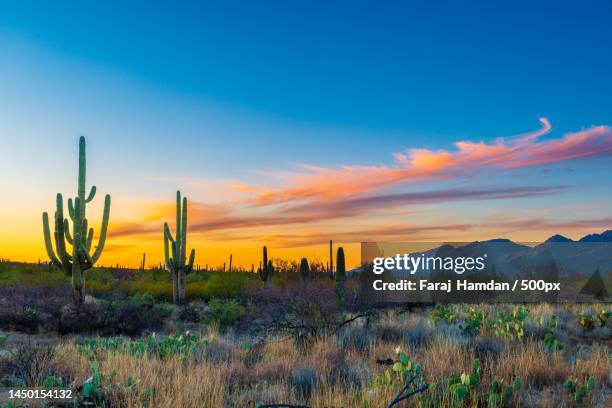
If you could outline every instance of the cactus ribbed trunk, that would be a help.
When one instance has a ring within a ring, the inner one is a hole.
[[[184,197],[181,204],[181,196],[180,191],[177,191],[176,200],[176,239],[173,238],[167,223],[164,224],[164,249],[166,264],[172,276],[173,288],[173,302],[176,304],[181,304],[185,302],[186,298],[186,275],[192,272],[195,255],[195,250],[192,248],[188,262],[186,262],[187,219],[187,198]]]
[[[69,217],[72,222],[72,234],[69,219],[64,217],[63,208],[63,196],[57,193],[56,202],[54,241],[51,237],[48,213],[43,213],[43,231],[46,251],[53,265],[62,270],[71,278],[73,298],[75,303],[82,303],[84,299],[84,272],[92,267],[98,260],[104,248],[110,212],[110,195],[106,195],[104,204],[102,224],[98,244],[95,250],[91,255],[94,232],[93,228],[88,228],[88,221],[86,217],[86,204],[92,201],[96,192],[96,187],[92,186],[89,195],[86,197],[86,145],[84,136],[79,138],[79,150],[77,196],[73,199],[68,198],[68,207]],[[72,245],[72,250],[68,250],[66,245]],[[52,243],[55,242],[55,250]]]

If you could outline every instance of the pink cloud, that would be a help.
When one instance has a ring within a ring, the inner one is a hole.
[[[612,129],[607,126],[596,126],[577,132],[565,134],[562,138],[539,141],[540,137],[550,132],[551,126],[547,118],[540,118],[542,127],[536,131],[508,138],[498,138],[491,143],[464,141],[454,143],[455,151],[420,149],[411,149],[393,154],[395,165],[346,165],[336,169],[320,167],[303,166],[309,172],[284,174],[287,185],[283,187],[260,190],[254,200],[257,205],[267,205],[306,199],[331,199],[367,193],[401,182],[437,179],[445,180],[463,177],[483,171],[504,171],[577,159],[612,155]]]

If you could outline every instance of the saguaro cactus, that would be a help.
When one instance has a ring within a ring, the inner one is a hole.
[[[333,253],[333,249],[332,240],[330,240],[329,243],[329,258],[330,256],[329,265],[329,271],[328,269],[329,276],[333,276],[334,272]]]
[[[86,147],[85,138],[81,136],[79,142],[78,185],[76,198],[68,198],[68,207],[69,217],[72,222],[72,234],[68,218],[64,218],[62,193],[58,193],[56,197],[56,209],[54,219],[55,223],[54,238],[52,242],[49,224],[49,218],[47,212],[42,213],[43,229],[46,251],[53,265],[62,270],[71,278],[73,293],[73,298],[76,303],[82,303],[84,299],[84,272],[92,267],[98,260],[102,253],[105,243],[110,211],[111,196],[107,194],[105,198],[101,229],[98,243],[92,255],[91,252],[94,234],[93,228],[88,228],[88,220],[86,216],[86,204],[94,199],[97,187],[93,186],[86,197]],[[71,245],[73,249],[69,250],[67,244]],[[53,246],[55,242],[55,253]]]
[[[306,281],[308,279],[310,272],[310,268],[308,262],[306,258],[302,258],[300,264],[300,273],[302,280]]]
[[[187,197],[184,197],[181,205],[181,193],[177,190],[176,199],[176,239],[174,239],[170,231],[168,224],[164,222],[164,249],[166,265],[172,276],[173,288],[173,302],[176,304],[184,303],[186,296],[186,275],[192,272],[195,255],[195,249],[191,250],[188,262],[186,262],[187,221]]]
[[[336,268],[335,278],[337,294],[342,298],[346,297],[345,296],[345,286],[346,276],[345,261],[345,257],[344,252],[342,247],[339,247],[337,251]]]
[[[267,249],[265,245],[263,248],[263,262],[258,269],[258,274],[261,280],[266,283],[271,279],[274,272],[274,268],[271,260],[268,260]]]

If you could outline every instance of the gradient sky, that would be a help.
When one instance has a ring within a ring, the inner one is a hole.
[[[273,256],[327,259],[324,243],[331,239],[346,246],[350,264],[357,262],[360,240],[424,241],[486,239],[500,237],[537,242],[557,232],[575,238],[612,227],[612,103],[611,2],[602,0],[579,4],[575,1],[486,3],[439,2],[436,6],[414,5],[407,2],[295,2],[153,3],[7,2],[0,4],[0,169],[0,257],[22,260],[45,259],[40,214],[53,209],[55,192],[75,195],[77,139],[82,133],[88,140],[88,179],[113,197],[110,233],[101,264],[137,265],[144,251],[152,264],[161,261],[163,220],[170,221],[175,190],[179,187],[191,200],[190,244],[198,249],[198,264],[218,265],[233,253],[237,265],[257,264],[261,245],[267,244]],[[101,194],[88,214],[96,226],[101,216]]]

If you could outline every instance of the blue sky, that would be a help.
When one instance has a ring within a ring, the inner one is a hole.
[[[612,6],[609,1],[575,2],[440,2],[428,5],[409,2],[222,2],[130,3],[108,1],[101,4],[78,2],[3,2],[0,6],[0,140],[6,153],[0,171],[18,176],[3,180],[5,190],[51,206],[54,192],[72,190],[77,135],[88,135],[91,179],[120,197],[159,199],[177,187],[190,190],[192,198],[206,203],[226,200],[214,187],[199,188],[201,179],[270,186],[286,184],[283,176],[301,164],[333,168],[343,165],[390,165],[393,154],[408,148],[451,149],[456,141],[487,141],[536,130],[540,116],[549,118],[553,130],[540,138],[546,141],[598,125],[612,124],[612,55],[610,51]],[[519,203],[525,208],[609,198],[609,155],[590,162],[556,164],[558,172],[522,170],[496,177],[497,184],[581,184],[581,193],[569,192],[558,197]],[[487,205],[516,209],[517,202],[494,201]],[[474,210],[476,204],[456,203],[455,212]],[[603,209],[590,209],[577,216],[607,215]],[[491,180],[483,174],[461,183],[473,184]],[[438,183],[444,188],[456,180]]]

